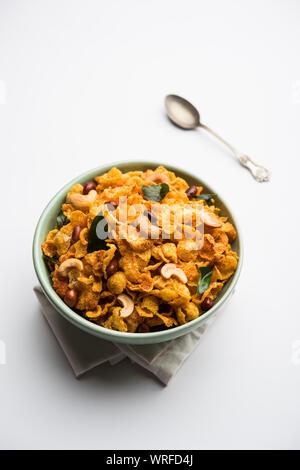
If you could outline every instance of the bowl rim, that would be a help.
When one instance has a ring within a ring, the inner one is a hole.
[[[34,234],[33,241],[32,252],[34,268],[38,279],[41,286],[48,299],[59,313],[73,324],[88,333],[109,341],[142,344],[146,344],[167,341],[183,335],[197,328],[218,310],[226,301],[232,293],[240,276],[243,263],[244,253],[241,230],[232,212],[231,208],[223,198],[208,184],[201,178],[181,168],[162,161],[158,162],[151,160],[152,161],[131,159],[123,161],[116,161],[99,166],[84,172],[77,176],[67,183],[52,197],[43,210],[38,220]],[[159,166],[163,166],[170,171],[179,172],[189,178],[196,178],[203,185],[209,187],[226,207],[230,213],[231,219],[237,231],[239,243],[239,257],[237,269],[231,279],[231,283],[228,289],[214,305],[212,308],[197,318],[185,324],[172,329],[146,333],[133,333],[110,330],[93,323],[82,317],[65,304],[52,287],[49,277],[44,274],[42,266],[44,262],[42,251],[40,244],[41,233],[44,223],[53,204],[61,197],[67,194],[68,190],[75,184],[91,176],[91,174],[101,174],[114,167],[130,165],[128,164]]]

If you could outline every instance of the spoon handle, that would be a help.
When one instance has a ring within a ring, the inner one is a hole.
[[[247,168],[251,173],[257,182],[269,181],[270,177],[270,172],[265,168],[255,163],[254,161],[244,154],[241,153],[229,143],[209,127],[201,123],[198,126],[203,128],[214,136],[218,139],[232,151],[236,156],[241,164]]]

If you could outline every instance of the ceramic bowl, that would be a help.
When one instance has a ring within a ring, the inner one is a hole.
[[[242,243],[240,230],[237,222],[228,206],[216,191],[204,181],[188,171],[162,163],[142,161],[129,161],[112,163],[90,170],[75,178],[63,187],[51,200],[42,212],[35,231],[33,243],[33,263],[40,284],[46,296],[59,314],[76,326],[88,333],[109,341],[132,344],[150,344],[168,341],[186,334],[200,327],[219,310],[230,297],[239,278],[243,259]],[[186,324],[168,330],[146,333],[128,333],[110,330],[90,322],[69,308],[53,289],[46,264],[42,254],[41,245],[49,231],[55,227],[56,217],[69,190],[75,183],[85,184],[96,176],[105,173],[115,166],[124,172],[138,170],[154,169],[160,165],[164,165],[168,170],[173,171],[176,175],[185,179],[189,185],[202,185],[205,193],[216,194],[216,205],[221,208],[221,215],[228,217],[237,230],[237,238],[232,244],[233,249],[239,254],[239,260],[237,270],[220,292],[211,309],[196,319]]]

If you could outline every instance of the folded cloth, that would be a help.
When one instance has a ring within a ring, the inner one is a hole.
[[[215,316],[210,317],[206,322],[197,329],[179,338],[166,342],[147,345],[129,345],[109,342],[96,337],[81,330],[63,318],[54,308],[48,300],[40,287],[35,287],[34,290],[40,304],[41,310],[48,323],[66,356],[77,378],[88,371],[103,363],[108,362],[113,365],[119,362],[127,357],[133,362],[138,364],[152,373],[162,384],[167,385],[170,380],[177,372],[183,363],[195,349],[208,326],[212,323]]]

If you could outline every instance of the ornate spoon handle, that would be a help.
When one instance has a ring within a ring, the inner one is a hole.
[[[255,180],[259,182],[269,181],[270,177],[270,172],[264,167],[257,164],[251,159],[246,155],[241,153],[230,144],[224,139],[211,129],[207,126],[201,123],[198,125],[203,128],[212,134],[231,150],[236,156],[241,164],[247,168],[251,173]]]
[[[270,172],[264,167],[255,163],[254,161],[247,156],[236,151],[236,155],[242,165],[249,169],[256,181],[260,182],[269,181],[270,179]]]

